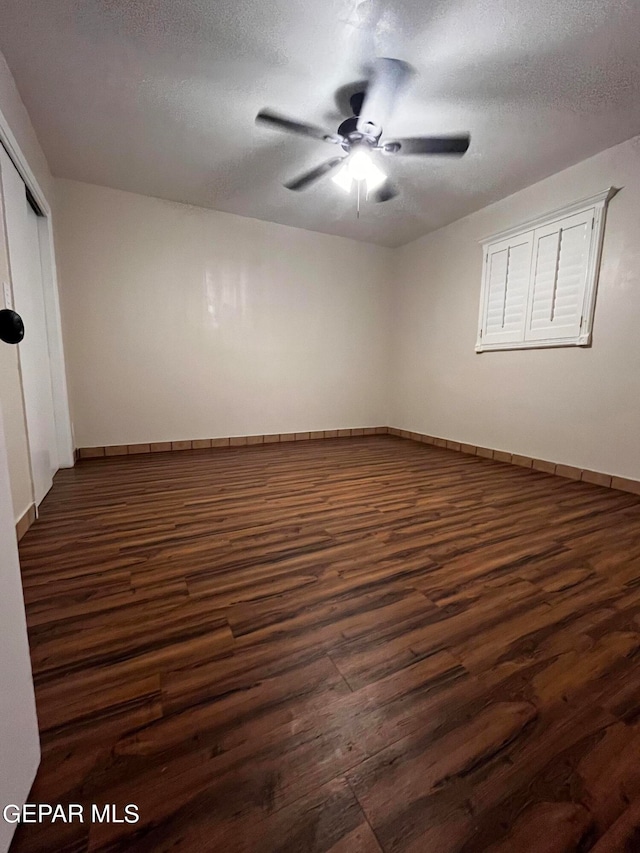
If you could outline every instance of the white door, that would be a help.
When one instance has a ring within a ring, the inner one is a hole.
[[[7,804],[21,805],[26,801],[40,761],[39,738],[31,667],[11,496],[4,429],[0,410],[0,544],[0,670],[0,806],[3,810]],[[0,852],[8,850],[15,826],[5,821],[0,812]]]
[[[25,326],[25,338],[19,346],[23,389],[36,507],[40,504],[52,485],[53,477],[58,468],[58,457],[47,327],[39,238],[38,218],[28,202],[24,183],[4,149],[0,145],[0,168],[5,207],[7,237],[15,310],[22,316]]]

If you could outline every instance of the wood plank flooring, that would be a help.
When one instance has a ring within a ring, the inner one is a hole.
[[[386,436],[89,461],[60,473],[37,521],[20,546],[44,759],[30,801],[56,803],[138,805],[140,823],[20,825],[13,852],[222,851],[226,853],[535,853],[640,851],[640,497]]]

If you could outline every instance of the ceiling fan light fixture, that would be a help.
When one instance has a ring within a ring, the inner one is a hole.
[[[281,131],[334,144],[339,148],[339,154],[283,184],[288,190],[303,191],[328,175],[348,195],[356,183],[359,209],[361,196],[376,202],[388,201],[398,195],[398,189],[379,166],[378,152],[394,156],[463,155],[470,146],[470,133],[439,137],[425,136],[388,140],[384,137],[383,126],[405,84],[413,72],[407,62],[390,57],[376,57],[373,66],[373,79],[362,86],[362,91],[353,92],[349,100],[353,115],[341,121],[336,134],[319,127],[287,117],[267,108],[260,110],[255,118],[257,123]],[[378,9],[379,0],[352,0],[356,3],[361,2],[364,17],[368,19],[369,11]]]
[[[350,192],[354,182],[365,182],[367,193],[371,193],[381,186],[387,180],[387,175],[377,166],[365,151],[355,151],[348,159],[346,163],[335,175],[332,180],[346,192]]]
[[[371,159],[363,150],[357,150],[348,158],[348,167],[352,178],[357,181],[364,180],[367,178],[371,164]]]
[[[336,174],[332,177],[332,181],[348,194],[351,190],[353,182],[353,178],[350,172],[348,165],[343,165]]]
[[[387,179],[387,175],[371,161],[369,168],[365,181],[366,180],[367,193],[371,193],[383,185]]]

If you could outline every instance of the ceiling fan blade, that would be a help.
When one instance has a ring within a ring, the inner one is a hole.
[[[379,188],[369,195],[369,200],[378,203],[387,201],[392,199],[399,194],[399,188],[388,178]]]
[[[372,81],[367,90],[365,98],[359,114],[357,130],[361,132],[368,132],[379,135],[391,113],[397,97],[413,72],[409,64],[401,60],[390,58],[382,57],[375,60]]]
[[[441,137],[420,137],[400,139],[382,143],[381,147],[388,153],[404,155],[416,154],[421,155],[463,155],[470,146],[470,134],[462,134],[457,136]]]
[[[339,166],[346,157],[334,157],[315,168],[299,176],[295,179],[286,183],[284,186],[288,189],[296,191],[303,190]]]
[[[340,135],[331,133],[319,127],[294,120],[281,115],[266,109],[259,111],[256,117],[256,123],[264,124],[271,127],[276,130],[287,132],[337,144],[341,142],[343,138]]]

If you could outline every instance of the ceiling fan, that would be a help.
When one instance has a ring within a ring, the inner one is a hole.
[[[334,171],[333,181],[348,193],[356,185],[359,201],[361,186],[365,188],[367,196],[375,201],[386,201],[396,196],[399,191],[380,166],[379,155],[463,155],[469,147],[470,137],[469,133],[452,136],[382,139],[383,127],[399,94],[412,72],[408,63],[392,58],[379,58],[375,61],[373,79],[366,92],[358,92],[349,99],[354,114],[341,123],[335,134],[319,127],[288,118],[268,109],[261,110],[256,117],[256,122],[284,132],[292,133],[327,142],[340,148],[342,152],[283,185],[293,191],[303,190]]]

